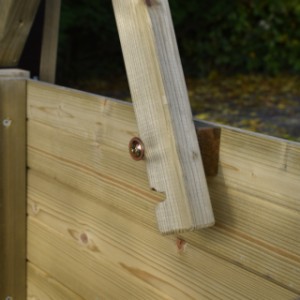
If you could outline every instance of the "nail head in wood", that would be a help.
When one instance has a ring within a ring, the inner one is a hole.
[[[2,123],[4,127],[10,127],[12,123],[12,120],[11,120],[7,118],[8,119],[4,119]]]

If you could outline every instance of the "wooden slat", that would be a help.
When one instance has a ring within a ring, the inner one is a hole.
[[[11,12],[13,6],[15,1],[13,0],[2,0],[0,14],[0,41],[5,36],[6,32],[8,29],[8,22]]]
[[[146,1],[126,0],[112,0],[120,37],[125,64],[140,135],[147,149],[146,154],[147,170],[151,188],[166,194],[166,199],[156,207],[156,212],[159,229],[164,233],[171,233],[213,226],[214,218],[208,192],[207,184],[195,131],[188,95],[176,42],[169,6],[167,0],[153,1],[152,6],[147,6]]]
[[[24,299],[26,294],[26,221],[26,116],[26,81],[21,79],[14,79],[14,70],[10,78],[11,71],[7,70],[5,79],[3,70],[0,80],[0,237],[0,299],[5,299],[10,296],[13,299]]]
[[[10,67],[17,66],[26,41],[30,31],[40,0],[5,0],[1,2],[0,25],[0,67]]]
[[[73,292],[60,283],[54,278],[45,272],[41,270],[29,262],[27,265],[27,273],[28,278],[27,283],[28,287],[27,296],[27,300],[51,300],[55,299],[60,300],[82,300],[84,299]]]
[[[221,173],[226,179],[227,184],[254,196],[263,198],[268,201],[300,212],[299,201],[299,185],[298,185],[300,173],[300,150],[299,143],[294,143],[279,139],[267,137],[262,135],[249,133],[245,134],[245,132],[237,129],[222,127],[226,129],[221,143],[224,149],[221,154]]]
[[[217,222],[216,227],[202,232],[190,233],[181,236],[193,247],[240,266],[291,290],[300,293],[300,218],[299,209],[300,145],[282,140],[268,137],[223,126],[221,138],[219,171],[218,176],[208,179],[209,187]],[[146,167],[144,162],[135,162],[130,159],[127,148],[130,137],[136,134],[136,126],[134,114],[130,105],[102,97],[29,81],[28,92],[28,161],[30,167],[66,185],[91,197],[110,210],[134,220],[134,223],[149,228],[155,232],[156,224],[154,216],[154,205],[164,199],[164,195],[149,190],[146,175]],[[42,191],[48,187],[39,181],[38,188]],[[193,259],[189,264],[193,267]]]
[[[187,245],[184,253],[177,253],[175,237],[166,238],[153,228],[135,222],[134,218],[126,216],[121,216],[116,212],[102,205],[97,198],[89,196],[34,171],[29,172],[29,190],[28,253],[29,259],[65,284],[69,288],[85,299],[143,299],[278,299],[282,300],[295,298],[296,294],[286,290],[266,280],[199,249],[191,245]]]
[[[59,28],[60,14],[61,0],[46,0],[45,9],[45,15],[43,33],[42,47],[41,51],[40,74],[40,80],[52,83],[55,83],[56,69],[57,53]]]

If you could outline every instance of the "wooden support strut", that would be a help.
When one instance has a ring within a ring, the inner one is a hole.
[[[59,27],[60,14],[61,0],[46,0],[45,7],[45,16],[43,32],[43,36],[41,56],[40,69],[40,80],[52,83],[55,83],[56,68],[57,54]]]
[[[16,70],[0,70],[0,237],[0,299],[26,299],[26,80],[29,76],[28,72]]]
[[[124,58],[140,136],[145,145],[146,166],[151,188],[166,194],[166,200],[158,205],[156,211],[159,230],[163,233],[173,233],[196,229],[210,226],[214,224],[214,218],[193,121],[192,115],[172,22],[168,1],[164,0],[147,1],[143,0],[113,0],[113,4]]]

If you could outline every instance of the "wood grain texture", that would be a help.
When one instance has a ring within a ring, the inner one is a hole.
[[[28,86],[28,164],[32,170],[29,185],[30,210],[36,210],[38,218],[52,205],[61,205],[55,199],[59,198],[66,202],[63,210],[60,206],[55,208],[56,214],[47,221],[37,219],[47,230],[61,232],[53,218],[65,218],[64,210],[71,209],[75,221],[79,212],[73,211],[73,205],[68,204],[78,194],[82,195],[80,212],[88,211],[98,205],[115,214],[130,221],[125,227],[128,233],[123,233],[130,242],[128,246],[128,251],[142,255],[143,251],[136,248],[136,231],[132,228],[140,228],[141,240],[152,251],[165,252],[160,244],[164,239],[172,241],[169,251],[174,251],[175,237],[160,239],[156,230],[155,209],[156,204],[164,200],[164,195],[149,190],[145,162],[134,162],[128,154],[128,140],[137,133],[135,117],[131,105],[102,97],[31,81]],[[206,253],[218,265],[220,261],[236,270],[242,268],[256,274],[258,282],[268,280],[295,293],[300,294],[300,213],[299,205],[300,151],[299,144],[222,126],[221,136],[219,170],[217,177],[207,178],[217,223],[215,227],[202,231],[179,235],[198,253]],[[207,285],[212,289],[217,289],[221,299],[229,299],[231,294],[223,291],[223,284],[235,292],[238,284],[226,283],[226,275],[215,288],[213,281],[206,282],[201,279],[194,284],[202,288]],[[181,256],[181,263],[188,269],[194,269],[199,257],[188,251]],[[100,229],[109,237],[116,215],[108,218],[111,224]],[[200,265],[195,268],[202,276],[206,274],[208,266]],[[46,267],[40,266],[45,258],[41,249],[37,266],[48,271]],[[162,267],[167,267],[159,254],[153,254],[154,260],[158,260]],[[85,220],[80,223],[89,226],[95,222]],[[179,277],[181,267],[180,263],[174,271]],[[58,252],[65,248],[62,240],[59,247]],[[187,279],[185,290],[190,290],[190,283]],[[47,199],[41,205],[48,208],[39,208],[43,197]],[[36,237],[30,249],[39,243]],[[217,299],[206,294],[203,299]],[[256,296],[250,297],[250,299],[266,299]],[[74,252],[74,260],[81,261]],[[61,189],[54,188],[55,184],[61,185]],[[149,264],[146,258],[141,264]],[[146,238],[151,233],[153,240]],[[234,294],[231,299],[240,299]],[[94,231],[100,230],[96,224]],[[53,183],[50,189],[48,181]],[[64,280],[71,280],[65,275]],[[51,266],[51,258],[47,263]],[[294,299],[288,297],[281,299]]]
[[[26,294],[26,81],[12,78],[9,77],[10,71],[5,72],[9,76],[5,79],[3,71],[0,80],[0,237],[0,299],[6,299],[7,295],[16,299],[24,299]]]
[[[39,74],[40,80],[48,82],[53,83],[55,82],[58,42],[59,28],[60,14],[61,0],[46,0],[45,7],[45,15],[43,33],[42,48],[41,53],[40,72]]]
[[[4,37],[6,32],[8,29],[8,22],[12,9],[13,6],[15,2],[14,0],[3,0],[1,1],[0,20],[0,41]]]
[[[29,171],[29,181],[28,212],[30,216],[28,222],[28,257],[30,261],[44,269],[55,278],[84,299],[219,299],[275,299],[282,300],[295,298],[296,294],[204,251],[192,245],[187,245],[184,253],[177,252],[175,237],[164,237],[155,229],[135,222],[133,217],[121,215],[100,203],[98,199],[90,196],[35,171]]]
[[[27,269],[27,274],[28,279],[27,283],[28,287],[27,292],[27,300],[82,300],[84,299],[70,290],[60,283],[54,278],[45,272],[41,270],[34,265],[28,262]]]
[[[12,67],[17,65],[18,63],[28,36],[38,8],[40,1],[38,0],[0,0],[1,7],[0,18],[0,67]]]
[[[166,200],[157,206],[156,211],[159,229],[163,233],[171,233],[207,227],[214,225],[214,219],[201,157],[194,127],[192,115],[175,36],[169,6],[167,0],[158,0],[149,7],[143,0],[112,0],[113,4],[126,68],[140,136],[144,143],[147,150],[146,154],[147,169],[150,185],[153,189],[166,194]]]

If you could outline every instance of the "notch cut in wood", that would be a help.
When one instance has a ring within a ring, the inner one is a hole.
[[[221,133],[221,128],[219,127],[210,126],[206,124],[201,124],[197,122],[196,130],[200,149],[203,163],[203,165],[206,176],[215,176],[218,174],[219,158],[220,145]]]
[[[170,12],[168,1],[164,0],[151,1],[151,6],[143,0],[113,0],[113,4],[124,58],[140,136],[145,145],[146,153],[147,170],[150,186],[157,191],[165,193],[167,199],[157,206],[156,213],[159,229],[163,234],[174,233],[206,227],[214,225],[214,218],[198,143],[189,102]]]

